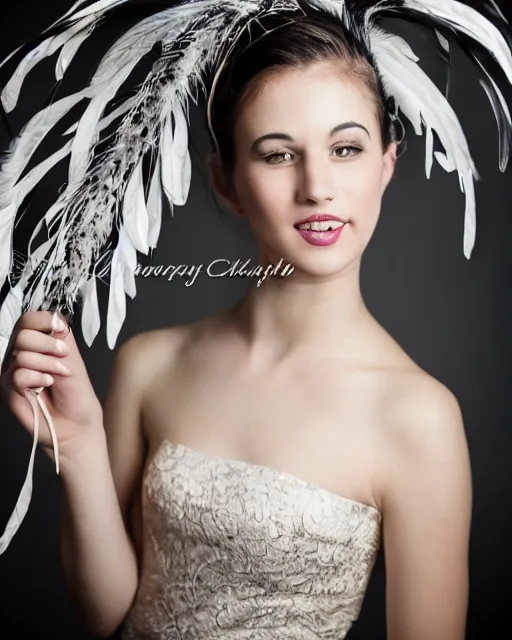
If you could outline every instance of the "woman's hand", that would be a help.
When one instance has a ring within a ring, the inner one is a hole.
[[[84,363],[72,333],[66,321],[49,311],[25,312],[19,321],[11,337],[11,343],[0,379],[0,384],[10,409],[29,433],[33,435],[34,414],[26,395],[28,390],[44,387],[40,396],[52,417],[61,455],[73,455],[79,452],[83,443],[103,430],[103,414],[101,405],[93,389]],[[52,441],[48,429],[43,426],[39,431],[39,443],[48,455],[53,459]],[[56,324],[60,319],[61,327]]]

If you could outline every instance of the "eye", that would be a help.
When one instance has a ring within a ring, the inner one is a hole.
[[[270,164],[278,164],[282,163],[278,160],[282,158],[284,159],[286,155],[287,156],[292,156],[292,154],[288,152],[280,152],[276,151],[264,156],[265,163]]]
[[[362,148],[354,144],[347,144],[337,147],[333,150],[339,159],[347,159],[359,155],[363,150]],[[281,164],[294,158],[290,152],[278,151],[276,150],[265,156],[264,157],[264,161],[268,164]],[[343,153],[338,154],[338,150]]]
[[[359,155],[363,151],[360,147],[353,145],[344,145],[335,148],[334,151],[338,158],[343,159],[353,157]],[[342,154],[337,153],[341,150]]]

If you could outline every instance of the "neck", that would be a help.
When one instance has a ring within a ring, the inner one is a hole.
[[[235,322],[248,345],[251,359],[255,365],[279,362],[295,354],[340,355],[350,358],[359,356],[356,337],[370,317],[361,295],[359,276],[359,261],[342,273],[326,279],[308,277],[298,274],[283,278],[275,277],[265,281],[260,287],[254,287],[235,308]]]

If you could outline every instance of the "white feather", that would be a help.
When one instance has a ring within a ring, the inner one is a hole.
[[[497,13],[504,21],[508,23],[508,21],[507,19],[496,2],[494,1],[496,0],[489,0],[489,1],[496,11]]]
[[[45,264],[38,282],[29,298],[29,310],[36,310],[42,307],[46,297],[46,288],[51,271],[54,265],[61,264],[65,254],[65,245],[63,240],[66,236],[66,219],[64,215],[61,218],[59,229],[46,241],[33,252],[29,246],[30,263],[27,267],[27,270],[23,272],[22,277],[26,280],[32,272],[43,264]],[[59,211],[63,210],[62,203],[56,202],[52,207],[55,211]],[[34,233],[31,238],[30,245],[35,238]]]
[[[2,363],[5,357],[9,343],[9,337],[6,336],[2,334],[0,334],[0,368],[2,365]]]
[[[123,84],[140,60],[151,51],[155,44],[166,38],[175,39],[188,23],[189,14],[201,14],[199,9],[191,10],[190,5],[184,5],[181,11],[179,7],[166,9],[139,22],[119,38],[107,52],[100,62],[97,69],[92,78],[89,87],[89,93],[91,97],[100,95],[104,91],[109,90],[113,85],[119,88]]]
[[[67,23],[71,25],[62,32],[43,41],[23,58],[10,80],[2,92],[1,99],[6,111],[10,112],[16,105],[21,87],[28,73],[42,60],[53,55],[60,47],[64,46],[73,38],[74,44],[63,57],[67,59],[70,52],[76,46],[74,54],[83,41],[78,44],[79,34],[89,27],[86,38],[90,35],[103,13],[128,0],[101,0],[72,15],[84,1],[76,2],[67,13],[45,30],[45,32],[61,24]],[[22,49],[23,44],[10,54],[0,63],[0,67],[7,63],[18,51]],[[74,39],[77,33],[77,40]],[[56,76],[59,78],[59,71]]]
[[[85,28],[74,36],[63,46],[56,65],[55,74],[57,81],[61,80],[81,46],[93,32],[95,24],[92,24]]]
[[[108,102],[115,94],[118,88],[112,88],[112,91],[95,98],[91,101],[80,120],[76,133],[72,141],[67,190],[72,191],[83,177],[89,164],[91,157],[91,152],[99,136],[99,123],[102,114]]]
[[[39,234],[44,227],[48,227],[51,233],[51,228],[53,221],[58,215],[58,214],[63,212],[64,203],[58,199],[48,210],[43,218],[39,221],[34,230],[29,241],[28,249],[28,253],[31,259],[41,256],[41,260],[44,256],[42,254],[44,247],[50,248],[49,242],[54,243],[55,238],[52,234],[53,242],[51,238],[36,249],[32,249],[32,244],[36,241]],[[61,231],[60,228],[57,233]]]
[[[457,29],[467,34],[487,49],[495,58],[503,69],[512,84],[512,54],[505,39],[495,25],[475,9],[455,0],[403,0],[405,6],[420,12],[446,20]],[[379,12],[379,7],[375,7],[375,11]],[[381,8],[388,9],[387,4]]]
[[[107,127],[116,119],[128,111],[133,107],[136,102],[136,97],[131,98],[127,99],[107,116],[104,117],[100,122],[99,126],[101,130],[105,129]],[[79,121],[67,129],[64,134],[65,136],[74,133],[78,129]]]
[[[32,168],[18,185],[6,193],[0,193],[0,207],[2,202],[13,204],[16,210],[10,210],[10,217],[1,218],[4,223],[14,225],[17,209],[26,197],[40,181],[45,174],[70,153],[72,142],[71,140],[59,150],[38,165]],[[61,197],[48,209],[43,218],[39,220],[29,242],[29,254],[33,256],[32,245],[45,225],[50,229],[56,215],[62,211],[65,205]],[[4,166],[12,172],[11,182],[23,169],[26,163],[23,158],[21,144],[15,154],[14,153]],[[100,131],[109,125],[111,120],[119,114],[112,114],[100,122]],[[78,100],[79,94],[75,94],[67,105],[62,105],[59,113],[67,106]],[[0,184],[4,185],[8,184],[3,175],[3,170],[0,174]],[[34,133],[30,138],[35,147],[38,136]],[[0,240],[0,252],[9,251]],[[34,118],[31,122],[35,133],[37,130],[37,123]],[[58,119],[57,109],[52,117],[56,120]],[[23,139],[23,148],[28,145]],[[128,105],[122,105],[122,108],[128,108]],[[0,269],[0,278],[3,273]],[[27,135],[27,127],[24,134]],[[10,237],[13,229],[11,228]],[[63,231],[59,228],[58,232]]]
[[[27,75],[41,60],[52,55],[78,33],[90,26],[92,31],[103,14],[129,0],[101,0],[75,12],[81,3],[77,2],[66,14],[47,29],[48,30],[59,25],[71,24],[64,31],[43,41],[23,58],[18,67],[2,92],[1,97],[5,111],[10,112],[16,105],[22,85]],[[134,58],[134,65],[168,32],[171,37],[174,32],[166,22],[169,11],[177,18],[176,22],[180,22],[179,27],[193,15],[198,14],[211,3],[207,2],[198,7],[188,8],[173,7],[143,20],[118,40],[105,59],[106,67],[111,67],[114,73],[110,80],[114,80],[116,71],[111,65],[117,66],[113,60],[108,55],[113,54],[125,59],[129,65],[130,58]],[[6,63],[20,48],[9,55],[1,64]],[[104,89],[110,82],[106,78],[102,85]],[[135,42],[129,42],[130,38],[135,38]],[[142,38],[138,32],[142,28]],[[123,66],[120,59],[118,65]],[[146,36],[148,43],[146,47]]]
[[[420,117],[428,128],[435,130],[444,148],[448,164],[456,167],[466,195],[465,230],[464,250],[466,257],[470,254],[474,239],[475,217],[474,185],[468,176],[478,177],[463,130],[457,117],[449,103],[433,82],[407,52],[408,46],[404,47],[404,41],[397,36],[387,34],[378,28],[373,26],[370,34],[371,46],[387,93],[394,96],[400,109],[411,121],[417,122]]]
[[[86,343],[90,348],[101,327],[101,321],[97,291],[96,275],[93,275],[83,286],[81,290],[81,294],[83,300],[81,316],[81,324],[83,336]]]
[[[27,396],[30,400],[33,411],[34,421],[34,428],[32,448],[25,480],[13,511],[8,521],[3,534],[0,539],[0,555],[4,553],[21,525],[28,511],[31,500],[33,485],[33,470],[38,441],[39,418],[35,402],[29,392]]]
[[[23,290],[19,283],[9,291],[4,300],[0,308],[0,336],[4,336],[7,340],[6,347],[15,326],[22,314],[23,302]],[[0,352],[0,367],[1,367],[5,353],[5,349],[3,353]]]
[[[54,103],[36,114],[23,128],[19,135],[13,142],[2,164],[0,172],[0,200],[3,194],[14,186],[37,148],[49,131],[77,104],[84,98],[83,92],[79,92]]]
[[[176,130],[180,138],[179,143],[175,149],[174,140],[172,129],[171,116],[169,115],[165,121],[161,137],[160,148],[162,179],[162,185],[169,202],[179,206],[183,206],[187,199],[190,186],[191,174],[191,160],[187,149],[183,156],[183,132],[181,128]],[[181,155],[176,154],[177,149],[180,151]],[[182,121],[177,118],[177,123]]]
[[[50,170],[70,153],[72,146],[72,141],[67,142],[63,147],[30,170],[16,186],[9,188],[10,183],[14,182],[20,175],[28,161],[23,153],[24,148],[29,146],[29,141],[32,140],[35,147],[40,136],[34,125],[34,135],[22,138],[20,144],[6,162],[0,174],[0,206],[6,205],[9,201],[17,209],[11,215],[11,222],[14,223],[16,213],[19,207],[27,196]],[[53,218],[64,206],[62,202],[57,202],[47,211],[43,219],[39,221],[33,236],[37,235],[45,224],[50,225]],[[110,124],[107,117],[100,124],[99,131]],[[0,242],[0,251],[2,244]]]
[[[434,155],[440,165],[445,171],[449,173],[455,171],[456,167],[454,163],[449,161],[445,153],[440,151],[436,151]]]
[[[75,10],[87,0],[80,0],[75,3],[67,13],[56,22],[53,26],[69,20],[77,20],[89,16],[93,14],[96,19],[105,13],[118,5],[125,3],[130,0],[100,0],[75,13]]]
[[[328,12],[332,14],[340,20],[340,23],[343,19],[343,15],[345,8],[345,0],[309,0],[309,4],[315,7],[319,10]]]
[[[492,86],[497,96],[506,119],[510,127],[512,124],[512,120],[510,111],[507,103],[500,89],[483,64],[478,59],[477,61],[486,75],[489,82]],[[494,100],[486,84],[480,79],[480,84],[485,91],[494,113],[499,130],[499,135],[502,135],[500,120],[500,114],[497,105],[495,105]],[[503,163],[500,157],[500,170],[505,171],[507,166],[510,144],[507,137],[505,141],[500,140],[500,146],[505,143],[505,156]]]
[[[21,50],[23,47],[23,45],[21,45],[18,47],[13,51],[5,58],[0,62],[0,68],[6,64],[11,58],[15,56],[17,52]]]
[[[476,206],[474,183],[472,172],[469,168],[466,172],[462,172],[460,176],[463,187],[463,191],[465,194],[466,204],[464,220],[464,236],[463,240],[464,250],[464,254],[467,259],[470,259],[474,247],[476,235],[476,218],[475,214]]]
[[[494,89],[497,95],[500,102],[502,108],[509,124],[512,124],[512,119],[510,111],[507,103],[500,89],[494,80],[484,67],[481,65]],[[487,94],[487,89],[484,83],[481,83],[483,87]],[[495,115],[498,122],[498,117],[496,113]],[[492,106],[492,100],[490,100],[491,104]],[[489,100],[490,97],[488,93]]]
[[[31,69],[37,65],[40,60],[48,55],[52,55],[51,45],[55,38],[51,38],[42,42],[25,56],[19,64],[14,74],[4,87],[0,96],[4,110],[8,113],[15,108],[24,79]]]
[[[183,196],[182,201],[184,205],[188,197],[189,190],[190,190],[192,170],[191,159],[189,152],[187,151],[185,158],[183,170],[183,188],[182,186]]]
[[[110,349],[114,349],[118,337],[126,316],[126,299],[124,283],[124,269],[120,253],[121,251],[119,243],[113,254],[111,265],[111,270],[108,307],[107,316],[107,342]]]
[[[440,44],[446,53],[450,53],[450,45],[449,40],[440,32],[436,28],[435,33]]]
[[[67,189],[71,191],[83,177],[89,163],[93,146],[97,140],[98,124],[109,101],[113,99],[121,86],[126,80],[140,60],[165,36],[169,37],[171,33],[177,34],[185,24],[184,15],[188,13],[186,5],[183,11],[176,12],[176,7],[162,11],[140,22],[118,39],[102,59],[85,93],[91,97],[91,101],[79,122],[72,148]],[[178,19],[174,30],[169,28],[169,18],[174,16]]]
[[[25,289],[29,280],[32,276],[35,270],[41,265],[43,261],[49,253],[56,241],[58,236],[54,235],[46,241],[42,243],[33,251],[29,250],[29,255],[28,260],[16,286],[19,286],[20,290],[24,291],[27,302],[30,310],[37,310],[39,307],[33,303],[33,301],[28,293]]]
[[[377,27],[373,27],[370,33],[371,48],[377,50],[380,42],[385,43],[387,50],[387,56],[394,59],[397,64],[406,60],[415,63],[419,61],[419,57],[415,54],[410,46],[404,39],[388,35]],[[417,97],[414,92],[409,92],[401,91],[400,96],[401,106],[402,110],[407,116],[413,126],[416,135],[422,135],[422,118]],[[393,89],[389,89],[388,95],[394,95]]]
[[[0,207],[10,203],[15,205],[16,211],[11,213],[10,222],[14,224],[16,213],[21,204],[27,196],[53,167],[70,153],[72,146],[72,141],[67,142],[63,147],[39,164],[32,168],[16,186],[12,186],[18,179],[29,160],[31,155],[44,136],[45,131],[51,127],[53,121],[58,121],[62,114],[81,99],[80,93],[62,100],[62,105],[44,116],[42,112],[33,118],[24,130],[24,135],[16,140],[16,144],[0,171]],[[50,225],[54,215],[60,211],[64,206],[61,202],[53,205],[39,222],[33,236],[38,234],[44,224]],[[117,115],[113,113],[99,123],[99,131],[104,130]],[[127,109],[129,105],[122,105],[123,109]],[[3,247],[0,243],[0,252]]]
[[[173,152],[176,158],[183,160],[188,150],[188,124],[182,106],[177,106],[173,111],[175,122],[173,141]]]
[[[122,262],[125,267],[131,271],[135,271],[137,264],[137,254],[136,249],[129,237],[124,226],[124,224],[121,228],[121,231],[119,235],[119,243],[120,255]]]
[[[88,26],[95,19],[89,17],[75,24],[74,24],[65,31],[50,38],[42,42],[25,56],[19,64],[13,75],[7,83],[2,91],[1,98],[4,108],[8,112],[12,111],[16,106],[23,83],[27,75],[41,60],[52,55],[70,39],[77,33]]]
[[[163,205],[162,201],[161,172],[161,162],[160,157],[158,157],[153,174],[150,186],[147,203],[147,208],[149,220],[148,239],[148,245],[152,248],[156,247],[160,235],[162,219],[162,213]]]
[[[427,123],[426,128],[426,175],[428,179],[430,179],[433,162],[433,150],[434,142],[432,129]]]
[[[124,286],[126,294],[130,296],[133,299],[136,295],[136,289],[135,272],[137,265],[137,256],[136,249],[122,228],[119,238],[119,257],[122,262],[124,271]]]
[[[465,136],[457,116],[446,99],[426,73],[408,56],[402,55],[403,47],[403,40],[397,36],[386,34],[376,27],[371,31],[371,44],[379,69],[382,73],[387,93],[395,96],[400,108],[410,120],[416,122],[420,118],[436,131],[446,151],[448,158],[452,156],[458,159],[458,166],[470,165],[476,178],[478,174],[473,164]]]
[[[25,480],[12,513],[0,540],[0,554],[4,553],[21,525],[27,513],[31,501],[33,482],[33,470],[36,450],[39,439],[39,418],[36,401],[39,405],[47,422],[51,434],[55,457],[56,469],[59,474],[58,453],[58,442],[51,417],[46,407],[36,395],[35,399],[32,391],[27,390],[26,397],[31,405],[33,412],[33,439],[32,448]],[[0,311],[0,366],[3,362],[11,333],[22,312],[23,292],[20,283],[10,291],[5,300]]]
[[[0,198],[0,207],[5,202],[12,202],[0,210],[0,289],[12,267],[13,253],[13,234],[16,217],[19,208],[27,195],[31,192],[42,176],[69,153],[70,142],[62,148],[29,172],[19,184]],[[57,207],[53,205],[37,226],[38,232],[44,224],[48,224],[51,220],[51,215],[57,212]],[[35,231],[32,237],[35,237]]]
[[[13,239],[12,235],[17,208],[13,203],[0,210],[0,290],[3,285],[7,277],[11,270],[13,261]]]
[[[64,21],[70,16],[82,5],[87,2],[89,1],[87,0],[77,0],[66,13],[65,13],[53,24],[58,24]]]
[[[149,222],[144,193],[142,166],[142,160],[140,160],[133,172],[126,188],[123,205],[123,222],[128,236],[135,248],[145,254],[149,252],[148,239],[148,234]]]
[[[135,276],[134,272],[124,269],[124,285],[125,291],[128,296],[133,299],[136,295],[136,283]]]

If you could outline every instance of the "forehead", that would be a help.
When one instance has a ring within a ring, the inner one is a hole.
[[[370,129],[378,126],[375,108],[371,95],[360,80],[352,79],[331,63],[322,63],[302,68],[279,71],[278,74],[265,78],[248,97],[245,101],[237,119],[237,127],[243,136],[252,136],[260,134],[269,127],[273,130],[299,134],[309,131],[326,130],[344,121],[356,120]]]

